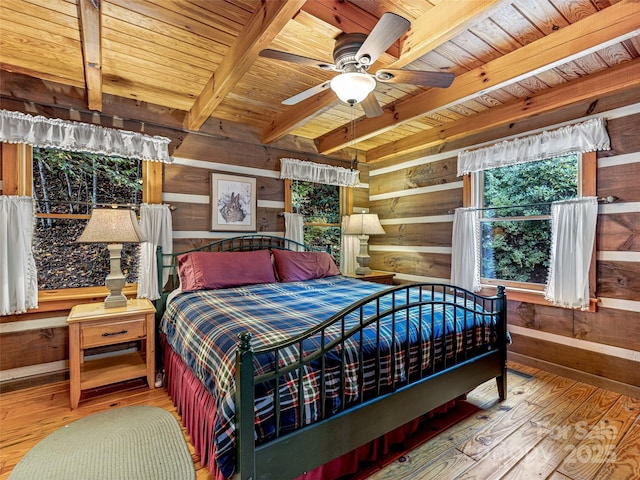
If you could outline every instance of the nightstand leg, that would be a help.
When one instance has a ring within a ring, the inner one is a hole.
[[[146,343],[145,350],[147,373],[147,378],[149,389],[155,389],[155,314],[148,314],[146,317],[147,324],[146,329],[147,335],[144,343]]]
[[[70,382],[70,400],[71,408],[74,409],[78,407],[81,391],[81,374],[80,370],[81,366],[80,337],[80,325],[76,323],[69,326],[69,360]]]

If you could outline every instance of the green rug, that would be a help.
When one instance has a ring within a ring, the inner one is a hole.
[[[71,423],[49,435],[37,444],[23,457],[9,476],[9,480],[32,480],[36,479],[65,480],[195,480],[194,465],[179,424],[172,414],[160,408],[145,406],[129,406],[97,413]]]

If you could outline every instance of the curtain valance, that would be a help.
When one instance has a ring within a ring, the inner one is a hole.
[[[41,116],[33,116],[14,111],[0,110],[0,141],[12,143],[25,143],[38,147],[55,148],[77,152],[88,152],[143,160],[158,161],[168,163],[172,161],[168,151],[169,138],[158,136],[151,136],[128,131],[109,128],[89,124],[58,119],[52,119]]]
[[[459,153],[458,158],[458,177],[473,172],[520,163],[535,161],[571,154],[610,149],[610,141],[603,118],[595,118],[582,123],[572,125],[530,136],[501,142],[488,147]]]
[[[328,165],[321,164],[289,158],[281,158],[281,179],[285,178],[303,181],[308,181],[316,183],[343,186],[355,186],[359,185],[359,171]]]

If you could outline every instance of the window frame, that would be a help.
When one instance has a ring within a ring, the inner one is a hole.
[[[351,211],[353,203],[353,187],[349,187],[339,186],[339,216],[341,220],[345,212]],[[292,180],[288,178],[284,178],[285,204],[285,213],[293,213],[292,196]],[[341,223],[308,222],[304,222],[303,225],[308,226],[335,227],[341,228],[342,227]]]
[[[33,196],[32,184],[33,176],[33,151],[31,145],[25,144],[10,144],[5,142],[1,144],[2,150],[2,195],[8,195]],[[38,290],[38,312],[45,312],[71,309],[74,305],[82,303],[102,301],[109,293],[106,285],[101,286],[45,290]],[[163,167],[162,162],[142,160],[142,203],[162,203],[162,177]],[[123,290],[126,297],[135,296],[137,292],[137,284],[127,284]]]
[[[544,298],[544,284],[540,284],[492,279],[481,277],[482,294],[490,294],[499,285],[505,285],[510,300],[519,301],[536,304],[554,306]],[[580,197],[596,195],[596,183],[597,161],[596,152],[586,152],[578,155],[578,193]],[[482,171],[465,175],[463,179],[463,207],[477,207],[482,197],[479,191],[482,179]],[[588,311],[595,312],[597,303],[596,290],[597,274],[596,267],[596,246],[594,242],[589,272],[590,307]]]
[[[329,227],[340,228],[340,242],[342,242],[342,219],[346,212],[351,212],[353,208],[353,187],[338,186],[339,190],[339,215],[340,223],[308,222],[304,221],[303,226]],[[293,213],[292,196],[292,180],[289,178],[285,178],[284,181],[285,207],[285,213]],[[342,243],[340,247],[342,250]]]

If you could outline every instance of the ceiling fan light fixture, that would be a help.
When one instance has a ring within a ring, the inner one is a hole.
[[[356,72],[343,73],[333,78],[330,83],[331,88],[336,94],[340,100],[350,105],[362,102],[376,87],[376,82],[374,78],[368,74]]]

